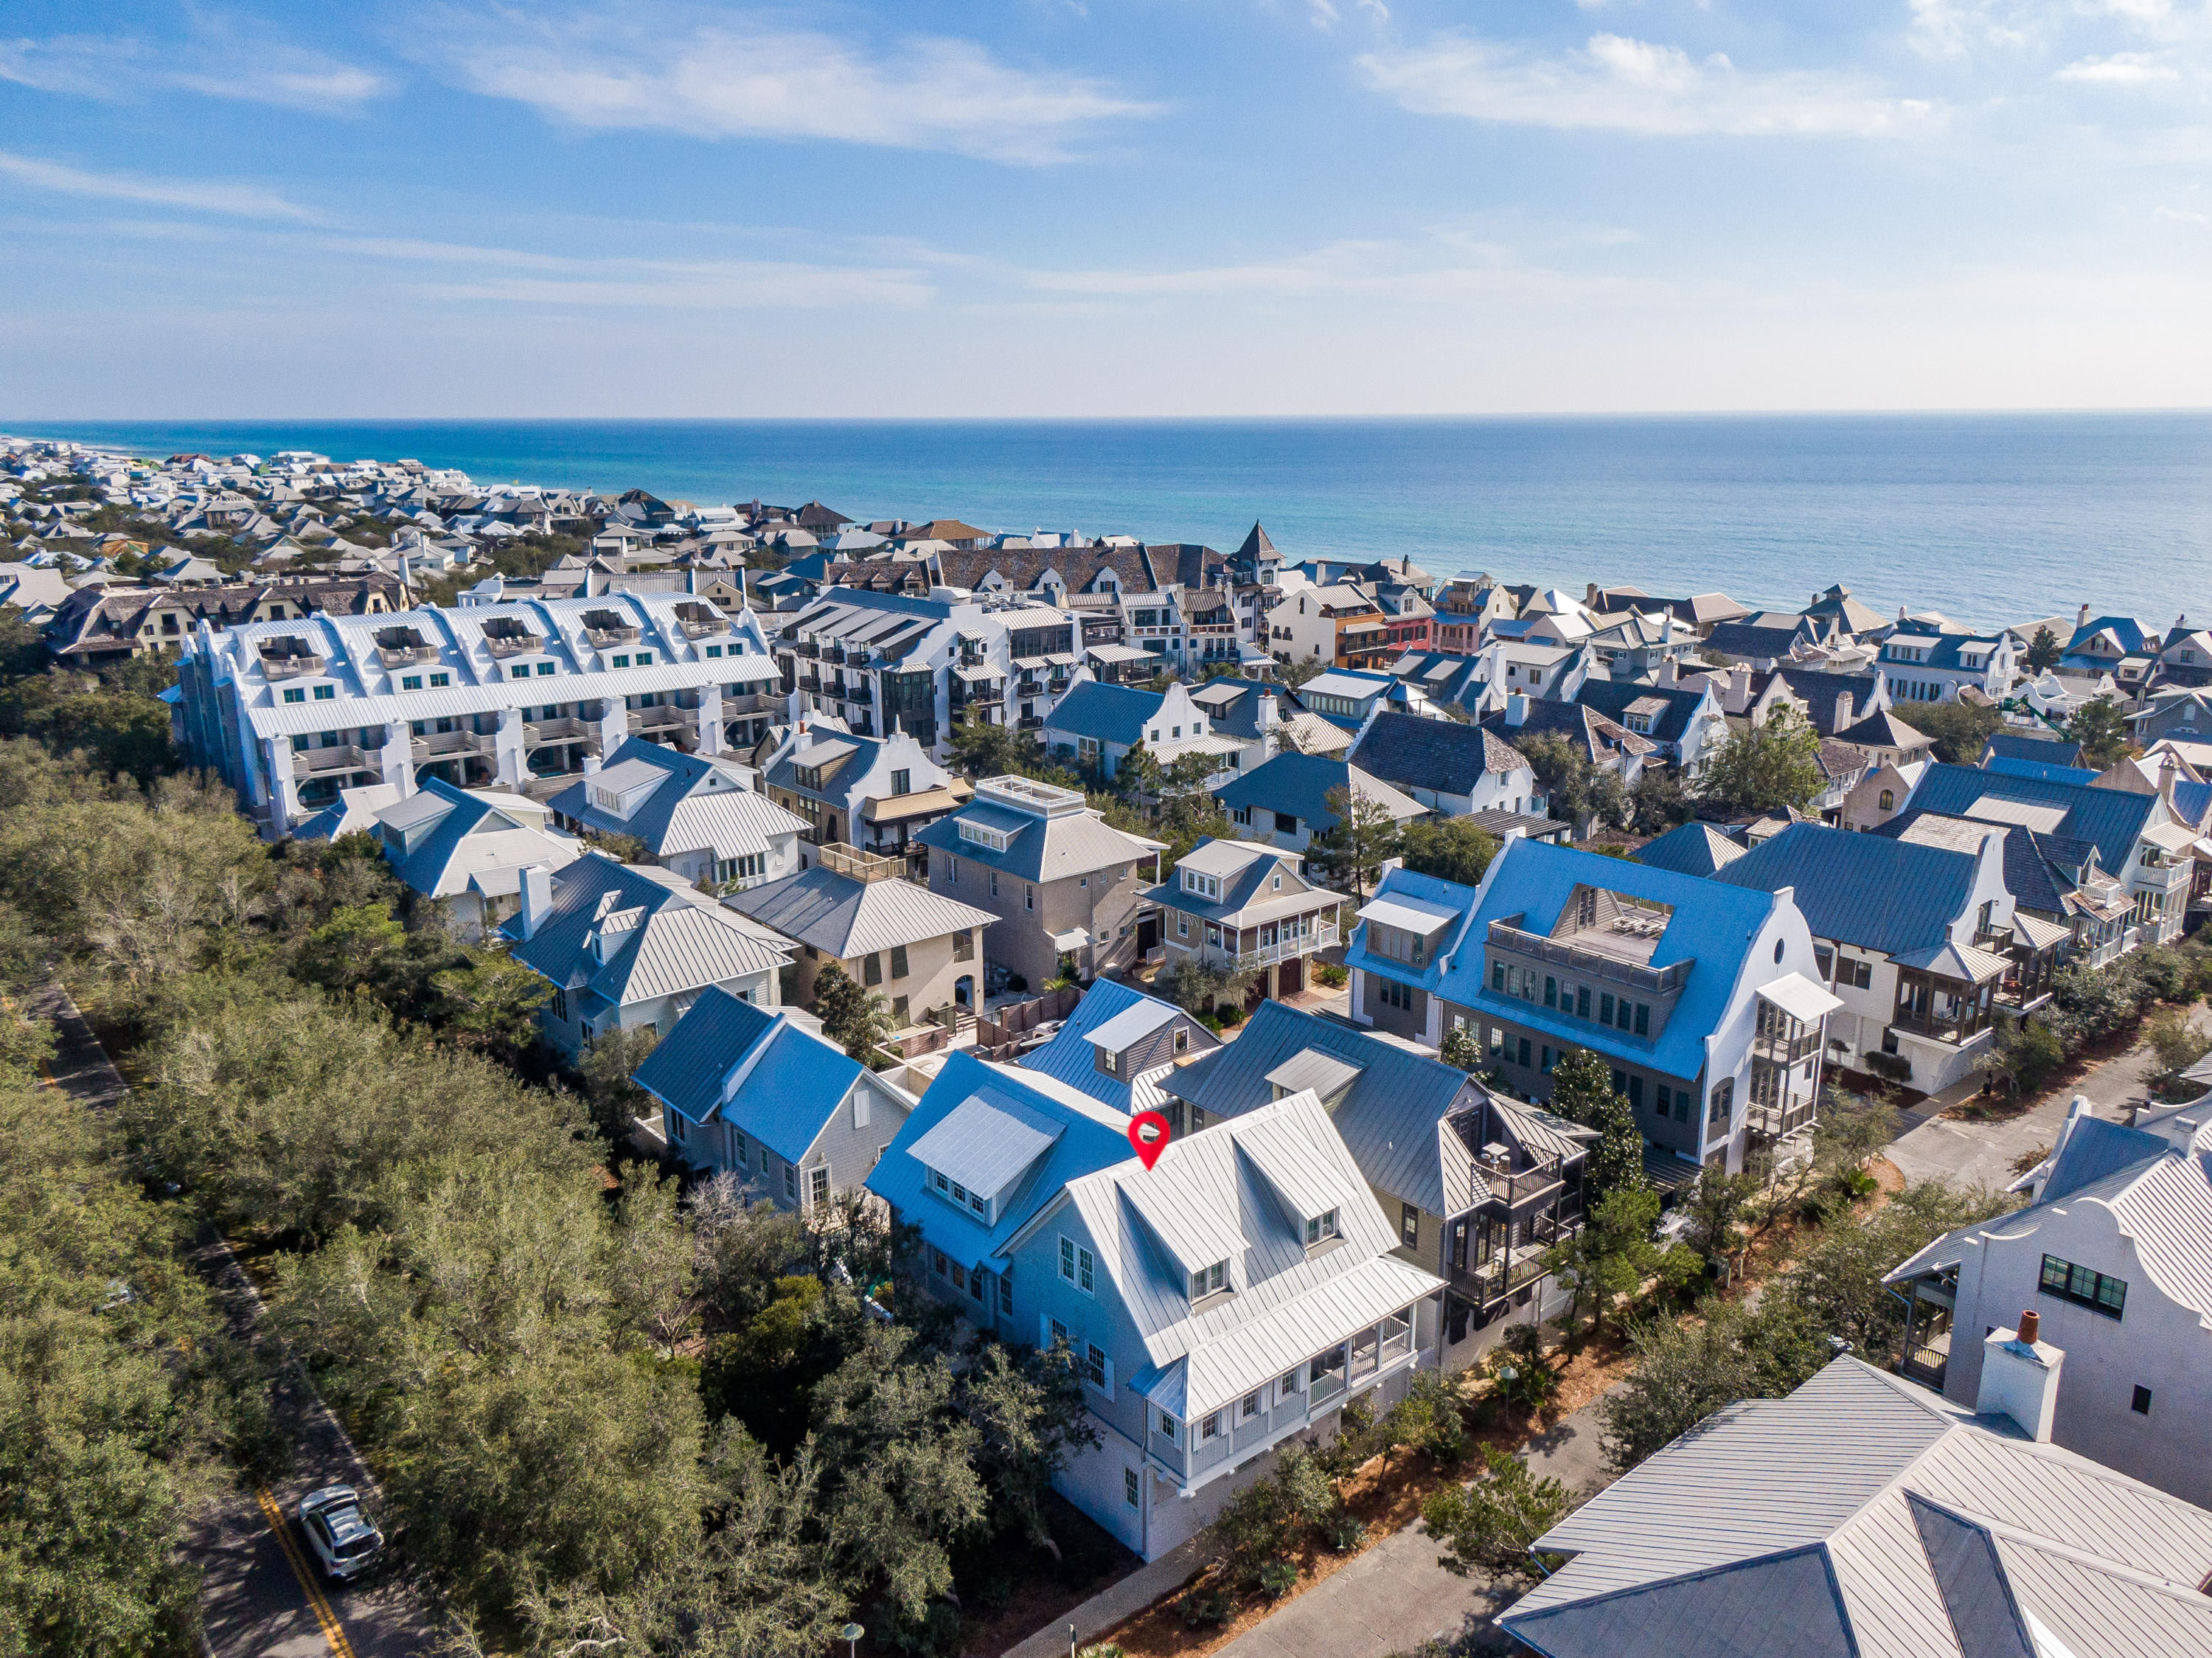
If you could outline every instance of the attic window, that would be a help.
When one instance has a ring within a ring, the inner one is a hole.
[[[1190,1273],[1189,1299],[1194,1302],[1213,1294],[1221,1293],[1227,1286],[1225,1259]]]
[[[1319,1216],[1310,1217],[1306,1222],[1305,1241],[1308,1247],[1313,1247],[1325,1240],[1340,1236],[1339,1210],[1333,1209]]]
[[[963,840],[1002,852],[1006,849],[1007,837],[1001,832],[975,821],[963,820],[959,823],[959,835]]]
[[[1212,899],[1218,899],[1220,893],[1219,878],[1186,869],[1182,873],[1182,884],[1185,891]]]

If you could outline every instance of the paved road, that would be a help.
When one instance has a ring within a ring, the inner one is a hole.
[[[272,1362],[283,1366],[273,1390],[279,1418],[292,1448],[292,1476],[267,1488],[230,1493],[197,1527],[188,1548],[204,1573],[202,1601],[207,1649],[217,1658],[410,1658],[431,1649],[432,1627],[420,1600],[397,1578],[343,1587],[323,1580],[294,1516],[299,1497],[317,1486],[340,1482],[372,1493],[375,1485],[344,1434],[299,1371],[260,1336],[260,1300],[225,1244],[215,1239],[196,1252],[195,1261],[221,1293],[234,1335],[272,1351]],[[50,984],[28,1000],[29,1011],[53,1025],[58,1046],[49,1072],[53,1084],[87,1107],[103,1109],[123,1097],[127,1087],[64,991]]]
[[[2087,1097],[2098,1118],[2125,1122],[2131,1105],[2148,1099],[2147,1081],[2157,1070],[2154,1055],[2147,1045],[2142,1045],[2091,1069],[2072,1086],[2053,1091],[2017,1117],[1987,1121],[1907,1113],[1905,1130],[1887,1154],[1909,1179],[1944,1178],[1962,1185],[1984,1185],[2000,1190],[2017,1177],[2017,1160],[2051,1147],[2075,1095]],[[2200,1004],[2191,1015],[2197,1028],[2212,1032],[2212,1009]]]
[[[1215,1658],[1379,1658],[1411,1651],[1429,1637],[1449,1639],[1468,1632],[1496,1610],[1500,1599],[1489,1580],[1454,1576],[1437,1564],[1440,1548],[1419,1523],[1395,1533],[1225,1646]],[[1579,1496],[1586,1496],[1608,1482],[1599,1447],[1598,1404],[1592,1404],[1535,1436],[1521,1454],[1538,1475],[1559,1479]]]

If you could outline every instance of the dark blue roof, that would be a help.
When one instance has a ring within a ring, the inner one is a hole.
[[[2063,767],[2078,767],[2082,752],[2078,743],[2053,735],[2046,736],[2027,732],[1999,731],[1988,737],[1980,760],[1985,766],[1991,759],[1998,758]]]
[[[1966,909],[1973,887],[1978,861],[1971,854],[1814,824],[1794,824],[1717,872],[1717,881],[1771,893],[1789,886],[1814,936],[1893,955],[1933,947],[1947,937],[1949,925]]]
[[[1348,756],[1349,762],[1369,774],[1400,788],[1422,788],[1449,795],[1470,795],[1482,777],[1528,768],[1528,759],[1503,739],[1479,727],[1392,711],[1378,712]]]
[[[2172,787],[2170,805],[2176,814],[2193,827],[2203,827],[2208,811],[2212,811],[2212,783],[2193,783],[2185,780],[2176,780]]]
[[[1111,979],[1096,979],[1050,1042],[1019,1058],[1020,1068],[1047,1075],[1079,1089],[1105,1104],[1124,1111],[1131,1111],[1132,1080],[1128,1076],[1105,1074],[1097,1069],[1097,1051],[1090,1039],[1092,1031],[1129,1009],[1149,1006],[1159,1013],[1170,1014],[1198,1033],[1207,1046],[1213,1039],[1179,1009]]]
[[[1064,696],[1044,722],[1051,730],[1126,747],[1133,747],[1143,739],[1146,722],[1159,709],[1164,699],[1163,693],[1092,681],[1076,686]]]
[[[1878,675],[1832,673],[1818,668],[1781,665],[1774,671],[1793,696],[1804,703],[1809,710],[1808,722],[1819,735],[1830,738],[1865,716],[1875,699]],[[1847,693],[1850,698],[1850,711],[1847,718],[1838,719],[1839,698]]]
[[[2106,629],[2112,630],[2126,651],[2131,654],[2143,650],[2146,639],[2145,631],[2136,619],[2123,616],[2107,615],[2094,618],[2077,627],[2068,641],[2066,649],[2070,652],[2081,643]]]
[[[2107,872],[2125,871],[2157,795],[2011,776],[1957,765],[1934,765],[1924,773],[1909,802],[1913,808],[1960,817],[1974,817],[1974,807],[1984,799],[2056,807],[2066,812],[2054,832],[2093,842]]]
[[[1631,703],[1654,697],[1666,701],[1667,709],[1655,718],[1647,736],[1663,743],[1679,743],[1692,716],[1706,696],[1703,691],[1601,680],[1593,677],[1584,680],[1573,700],[1618,722],[1625,723],[1625,711]]]
[[[2075,881],[2062,871],[2081,868],[2094,853],[2089,843],[2057,837],[2040,837],[2021,826],[2008,829],[2003,847],[2003,881],[2018,907],[2044,916],[2057,916],[2064,914],[2064,895],[2074,889]],[[1878,837],[1898,838],[1918,819],[1934,814],[1911,808],[1868,832]]]
[[[1696,876],[1709,876],[1744,855],[1746,848],[1713,825],[1692,819],[1650,842],[1633,853],[1634,861],[1652,868]]]
[[[1392,957],[1371,956],[1366,952],[1367,926],[1364,920],[1354,926],[1346,948],[1346,964],[1382,974],[1389,979],[1437,993],[1442,990],[1443,964],[1468,928],[1464,918],[1472,914],[1479,895],[1477,888],[1401,868],[1389,871],[1373,895],[1376,900],[1395,897],[1408,898],[1460,912],[1462,921],[1448,926],[1430,960],[1419,968]]]
[[[1809,625],[1802,623],[1795,627],[1771,626],[1735,622],[1716,624],[1705,641],[1707,648],[1728,655],[1762,659],[1787,657],[1799,638],[1810,639],[1814,632]]]
[[[2166,1155],[2172,1149],[2163,1137],[2113,1122],[2087,1116],[2073,1124],[2038,1199],[2038,1205],[2059,1201],[2096,1182],[2137,1165]]]
[[[1982,769],[1997,774],[2073,784],[2092,783],[2100,774],[2094,770],[2012,758],[2002,755],[1989,755],[1984,758]]]
[[[696,1124],[704,1124],[718,1114],[750,1137],[767,1145],[787,1162],[799,1162],[848,1094],[864,1069],[834,1045],[794,1025],[787,1012],[758,1008],[717,987],[709,987],[647,1058],[632,1077],[637,1085]],[[722,1103],[721,1091],[731,1070],[750,1063],[750,1069],[732,1099]]]
[[[1326,803],[1328,792],[1347,787],[1351,768],[1345,759],[1286,752],[1237,778],[1216,792],[1224,808],[1235,808],[1254,806],[1291,814],[1304,820],[1313,833],[1325,832],[1335,827],[1337,817]]]

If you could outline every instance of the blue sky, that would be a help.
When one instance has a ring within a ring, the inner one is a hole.
[[[773,7],[630,3],[246,5],[10,0],[0,35],[0,417],[1289,414],[1455,411],[2202,405],[2212,380],[2212,0],[1841,0],[1784,7],[1706,0],[1030,0]]]

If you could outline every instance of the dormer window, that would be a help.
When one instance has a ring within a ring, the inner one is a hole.
[[[1227,1264],[1225,1260],[1191,1272],[1189,1279],[1189,1298],[1194,1303],[1227,1288]]]
[[[1220,893],[1219,878],[1185,869],[1182,872],[1182,884],[1185,891],[1209,899],[1218,899]]]
[[[1308,1217],[1305,1228],[1305,1242],[1308,1248],[1315,1247],[1324,1241],[1340,1237],[1339,1210],[1333,1209],[1319,1216]]]

